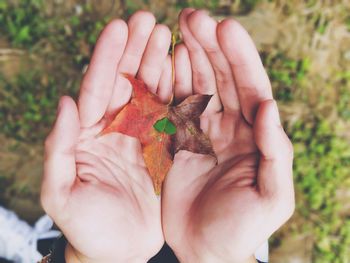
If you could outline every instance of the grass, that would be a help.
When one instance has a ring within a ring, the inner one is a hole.
[[[295,231],[299,233],[306,233],[314,237],[314,244],[312,254],[313,262],[350,262],[350,219],[349,214],[342,211],[342,202],[337,198],[339,190],[349,186],[350,154],[348,137],[338,131],[337,122],[350,123],[350,72],[345,69],[338,72],[324,86],[330,86],[330,91],[335,90],[337,94],[337,100],[332,102],[337,113],[330,120],[317,110],[326,102],[319,99],[316,105],[308,104],[307,84],[311,79],[312,57],[290,57],[285,50],[266,50],[262,52],[264,64],[271,79],[274,93],[280,104],[297,105],[301,103],[312,111],[306,118],[300,118],[295,122],[286,122],[285,127],[294,144],[295,150],[295,161],[294,166],[297,197],[297,207],[296,216],[301,222]],[[97,15],[89,1],[81,1],[80,10],[48,15],[45,11],[46,2],[39,0],[24,0],[10,1],[0,0],[0,35],[9,44],[10,48],[20,48],[37,58],[29,63],[36,65],[17,70],[15,75],[10,77],[0,72],[0,119],[1,133],[17,140],[37,144],[42,142],[54,120],[58,98],[65,93],[76,96],[82,68],[89,62],[90,55],[100,31],[112,16],[111,14],[102,17]],[[214,13],[231,14],[245,14],[253,10],[262,0],[234,0],[223,5],[219,0],[178,0],[175,4],[168,7],[176,11],[189,6],[212,9]],[[332,17],[322,18],[317,11],[314,16],[307,16],[315,32],[324,35],[332,21]],[[126,18],[139,8],[149,8],[151,1],[127,1],[122,1],[121,9],[122,17]],[[282,7],[285,15],[299,15],[293,11],[293,1],[271,1]],[[5,176],[0,176],[0,186],[12,184]],[[310,9],[321,2],[317,1],[306,1],[305,6]],[[350,16],[346,15],[344,22],[350,32]],[[166,13],[159,16],[160,21],[166,20]]]
[[[41,72],[35,71],[27,71],[29,72],[19,73],[13,81],[10,81],[3,77],[0,77],[0,115],[2,131],[5,135],[21,140],[36,142],[41,140],[46,134],[54,119],[53,113],[57,103],[59,95],[57,84],[53,79],[43,80],[42,78]],[[30,92],[28,92],[28,87],[30,87]]]
[[[344,189],[350,185],[349,171],[350,167],[350,149],[348,146],[348,141],[335,135],[334,125],[324,120],[320,120],[315,117],[314,122],[308,123],[301,121],[289,128],[289,133],[294,144],[295,153],[294,172],[297,193],[299,198],[297,209],[303,219],[303,224],[300,230],[312,234],[315,240],[315,249],[313,252],[313,262],[348,262],[349,257],[350,237],[350,216],[339,217],[341,211],[342,205],[336,197],[339,190]]]
[[[270,78],[272,82],[274,93],[275,99],[285,102],[289,102],[295,99],[295,94],[298,93],[298,88],[302,86],[305,80],[305,76],[310,66],[310,58],[297,59],[299,60],[289,58],[282,53],[278,53],[273,55],[264,53],[262,55],[263,61],[266,66],[266,69]]]
[[[40,39],[48,34],[47,29],[47,23],[43,23],[45,19],[40,11],[43,3],[41,0],[21,0],[15,5],[8,1],[4,0],[0,0],[0,24],[6,26],[2,27],[2,31],[8,38],[14,46],[29,46],[36,42]]]
[[[346,120],[350,120],[350,106],[349,108],[350,102],[350,94],[349,90],[350,84],[350,70],[348,71],[340,72],[337,77],[338,77],[339,93],[338,92],[339,100],[339,101],[337,105],[338,114],[342,118]]]

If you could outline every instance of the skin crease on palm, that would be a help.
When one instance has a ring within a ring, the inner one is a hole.
[[[291,215],[294,209],[294,196],[292,176],[292,147],[280,124],[277,107],[273,99],[269,81],[253,43],[244,29],[234,19],[225,19],[219,23],[209,17],[205,11],[187,8],[180,13],[179,22],[184,43],[175,47],[175,100],[180,101],[190,94],[215,94],[201,118],[201,127],[210,138],[218,158],[218,165],[212,157],[183,151],[176,154],[173,166],[166,178],[163,186],[161,202],[155,194],[142,157],[140,144],[136,139],[114,133],[99,137],[99,133],[110,119],[130,99],[131,85],[118,73],[130,73],[143,80],[165,103],[172,97],[171,72],[171,59],[168,53],[171,36],[169,29],[163,25],[156,25],[154,16],[146,11],[137,11],[128,21],[114,20],[107,25],[98,41],[88,70],[83,80],[77,105],[69,96],[61,98],[56,122],[45,143],[45,160],[41,199],[44,209],[55,221],[69,241],[66,251],[66,262],[145,262],[159,251],[165,239],[181,262],[254,262],[252,255],[257,247],[284,223]]]

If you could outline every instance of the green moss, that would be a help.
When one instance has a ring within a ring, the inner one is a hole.
[[[337,109],[339,116],[346,120],[350,120],[350,106],[349,108],[350,102],[350,71],[343,71],[345,72],[340,72],[337,77],[339,81],[338,92],[338,98]]]
[[[56,107],[59,97],[64,93],[65,89],[59,88],[61,81],[46,75],[47,73],[34,70],[20,73],[14,78],[10,80],[0,75],[0,120],[1,132],[8,136],[22,141],[35,142],[43,140],[50,128],[55,118]]]
[[[5,0],[0,0],[0,32],[6,35],[12,44],[19,47],[31,46],[43,37],[47,36],[48,32],[47,23],[44,16],[41,11],[44,3],[40,0],[23,0],[10,2]]]
[[[277,99],[285,102],[292,101],[294,98],[296,91],[301,87],[310,66],[310,62],[309,58],[305,58],[298,60],[296,60],[289,58],[282,53],[279,53],[275,55],[271,55],[263,52],[262,57],[265,67],[272,82],[274,94]]]
[[[350,256],[347,249],[350,245],[349,240],[349,230],[350,218],[344,216],[340,219],[339,215],[342,205],[336,197],[337,191],[350,186],[349,174],[350,166],[350,150],[348,141],[344,138],[337,136],[333,125],[327,121],[315,118],[315,123],[297,122],[294,126],[289,128],[289,134],[295,146],[294,172],[296,188],[301,198],[298,201],[297,212],[304,218],[305,224],[309,225],[309,231],[311,231],[315,241],[313,254],[314,262],[345,262],[347,261],[336,261]]]
[[[49,94],[45,92],[44,96],[40,96],[44,88],[39,85],[34,86],[33,83],[38,83],[38,73],[32,72],[26,72],[26,74],[19,74],[14,81],[8,81],[4,78],[1,78],[0,83],[2,88],[0,91],[0,107],[2,132],[8,136],[20,139],[24,139],[35,140],[42,131],[40,128],[47,126],[52,123],[52,114],[47,115],[48,111],[44,109],[55,101],[57,101],[57,90],[51,88],[47,90]],[[35,88],[33,90],[28,91],[28,88]],[[34,129],[35,126],[38,129]]]

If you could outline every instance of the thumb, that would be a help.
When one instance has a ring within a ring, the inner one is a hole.
[[[261,154],[257,179],[257,184],[260,192],[263,196],[275,198],[280,201],[287,202],[291,205],[291,213],[294,209],[294,193],[292,173],[293,155],[293,147],[288,137],[284,131],[281,125],[276,101],[272,100],[265,100],[259,106],[254,125],[254,139]]]
[[[78,140],[80,129],[80,125],[78,112],[76,104],[73,99],[67,96],[63,96],[60,100],[56,120],[52,130],[45,141],[45,149],[44,172],[41,194],[41,198],[42,204],[45,210],[55,209],[58,205],[62,204],[67,197],[74,182],[76,176],[75,153],[75,147]]]

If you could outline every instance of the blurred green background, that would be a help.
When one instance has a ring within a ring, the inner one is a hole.
[[[262,0],[119,0],[66,0],[0,0],[0,204],[14,210],[23,218],[32,223],[42,212],[39,203],[39,191],[42,166],[43,141],[53,122],[59,97],[65,93],[76,97],[82,72],[89,62],[89,58],[99,33],[105,24],[113,17],[126,18],[137,9],[151,10],[159,21],[174,29],[179,11],[188,6],[209,9],[217,19],[232,15],[245,26],[254,39],[273,84],[273,90],[279,104],[285,128],[294,144],[295,150],[294,174],[297,200],[296,212],[290,221],[270,239],[271,251],[271,262],[350,262],[350,4],[348,0],[330,1],[307,0],[303,1],[287,0],[272,1]]]

